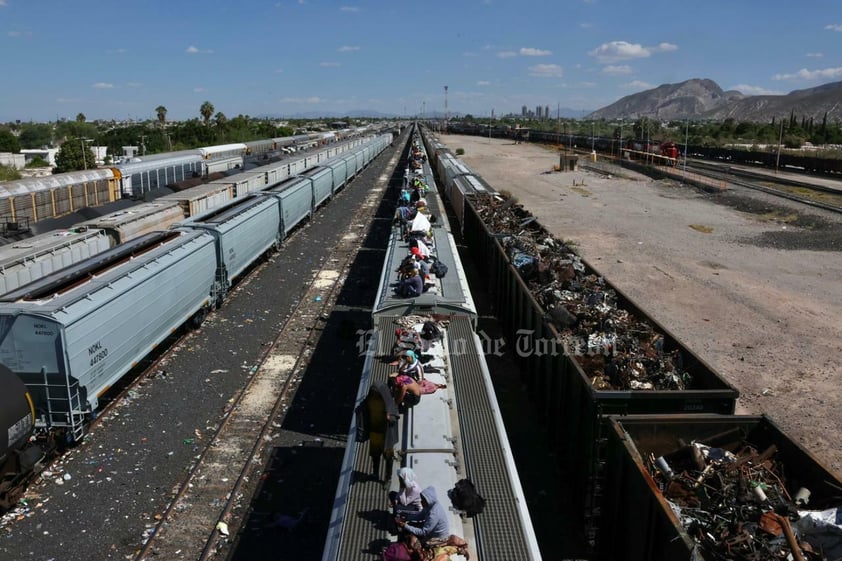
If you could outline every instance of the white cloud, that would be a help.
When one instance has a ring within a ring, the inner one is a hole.
[[[743,84],[738,84],[728,89],[735,90],[739,91],[744,94],[749,95],[780,95],[783,93],[777,91],[771,90],[758,86],[754,86]]]
[[[350,52],[359,51],[361,47],[357,46],[343,46],[338,49],[338,52]]]
[[[509,58],[517,56],[517,53],[513,51],[502,51],[497,53],[498,58]]]
[[[533,48],[521,48],[519,52],[521,56],[547,56],[552,54],[552,52],[548,50],[544,50]]]
[[[596,87],[598,84],[595,82],[590,82],[586,81],[584,82],[580,82],[575,85],[575,87],[585,88],[589,88]]]
[[[81,101],[81,99],[79,98],[67,98],[61,97],[56,99],[57,104],[58,103],[77,103]]]
[[[339,10],[346,12],[359,12],[359,7],[353,6],[342,6]]]
[[[204,50],[199,49],[192,45],[186,49],[186,53],[191,54],[213,54],[213,50],[208,49]]]
[[[206,91],[206,89],[202,87],[197,87],[193,88],[193,90],[194,93],[201,93]]]
[[[283,69],[277,69],[273,72],[277,74],[283,73]]]
[[[655,46],[646,47],[639,44],[634,44],[623,41],[613,41],[601,45],[587,54],[594,57],[601,63],[612,63],[620,61],[642,58],[647,58],[654,54],[664,52],[669,52],[677,50],[679,46],[669,43],[663,42]]]
[[[654,85],[648,83],[640,80],[635,80],[628,83],[622,85],[621,87],[628,89],[642,89],[640,90],[650,89],[654,87]]]
[[[302,98],[287,97],[278,100],[282,103],[312,104],[317,104],[326,101],[315,96],[310,97]]]
[[[627,65],[608,65],[603,68],[601,72],[605,74],[614,75],[623,75],[632,73],[632,68]]]
[[[842,32],[842,24],[832,24],[825,26],[825,28],[824,29],[838,32]]]
[[[335,62],[322,62],[318,65],[321,67],[326,67],[324,68],[333,67],[339,67],[341,63]]]
[[[0,0],[0,7],[6,7],[7,5],[6,0]]]
[[[585,29],[589,29],[593,27],[593,23],[583,22],[578,24],[580,28]]]
[[[773,80],[804,80],[833,79],[842,77],[842,67],[838,67],[836,68],[830,68],[815,70],[802,69],[795,73],[791,74],[776,74],[773,76]]]
[[[481,80],[477,82],[478,87],[479,86],[487,86],[491,85],[491,81]]]
[[[821,58],[823,57],[823,53],[819,52],[813,52],[811,53],[806,53],[806,55],[804,56],[811,58]]]
[[[138,88],[143,86],[143,84],[139,82],[127,82],[126,85],[126,87],[133,88]]]
[[[543,78],[559,78],[563,76],[563,68],[555,64],[541,64],[529,67],[529,75],[531,76]]]
[[[110,83],[100,82],[96,83],[95,83],[90,86],[96,89],[113,89],[114,85]]]

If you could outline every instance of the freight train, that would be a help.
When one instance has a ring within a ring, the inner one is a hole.
[[[723,147],[688,145],[686,149],[688,157],[722,161],[737,165],[755,166],[770,169],[783,169],[787,171],[832,178],[839,178],[842,173],[842,159],[796,154],[784,151],[779,154],[777,150],[758,151]],[[570,145],[589,150],[592,145],[597,152],[616,157],[619,152],[619,140],[605,137],[592,137],[587,135],[573,134],[568,135],[556,132],[529,130],[529,141],[533,142]],[[499,138],[511,138],[511,129],[507,127],[487,127],[463,123],[451,122],[448,126],[448,131],[457,134],[466,134]],[[661,143],[635,140],[637,148],[629,147],[627,141],[623,139],[624,148],[665,156],[670,156],[660,151]],[[684,152],[684,143],[677,145],[682,156]],[[648,144],[649,150],[642,149]]]
[[[378,127],[366,127],[321,133],[313,133],[201,148],[168,153],[134,157],[110,167],[71,172],[44,177],[30,178],[0,183],[0,235],[12,236],[43,220],[63,216],[86,207],[98,206],[125,198],[141,199],[157,189],[196,177],[205,177],[215,173],[244,168],[246,160],[258,162],[270,159],[280,154],[291,154],[297,151],[373,134],[386,129],[386,125]]]
[[[0,296],[0,370],[1,422],[0,458],[5,462],[3,481],[17,481],[33,465],[30,434],[49,435],[63,444],[81,441],[103,395],[182,324],[199,327],[208,312],[221,304],[235,281],[264,254],[279,247],[294,229],[312,216],[318,206],[329,200],[392,142],[392,135],[380,135],[344,154],[333,157],[307,172],[172,225],[169,229],[146,233],[26,284]],[[11,483],[7,492],[0,486],[0,501],[13,505],[16,496]]]
[[[131,240],[148,232],[167,229],[176,223],[253,192],[265,190],[279,184],[287,178],[303,174],[344,153],[352,153],[355,148],[365,144],[373,137],[369,135],[335,143],[270,162],[257,168],[226,176],[184,190],[165,189],[161,186],[155,187],[158,192],[170,192],[150,202],[141,203],[126,201],[119,202],[120,209],[89,220],[84,220],[69,227],[18,240],[0,247],[0,295],[21,285],[35,280],[58,269],[71,265],[106,249]],[[148,186],[154,183],[150,176],[143,179]],[[47,221],[37,225],[47,227],[51,222]],[[83,209],[87,215],[92,211]]]
[[[393,224],[372,315],[373,324],[356,401],[359,414],[352,419],[322,560],[339,561],[380,558],[382,548],[401,547],[386,524],[376,523],[372,514],[386,509],[388,488],[397,489],[396,468],[411,468],[422,488],[432,487],[446,514],[450,533],[463,538],[470,557],[452,557],[500,561],[539,561],[541,557],[482,348],[476,329],[477,313],[445,211],[436,189],[433,169],[427,160],[420,136],[414,134],[409,152],[407,188],[417,181],[430,188],[415,219],[405,225],[399,221]],[[415,297],[396,296],[397,271],[411,254],[413,232],[420,233],[434,259],[448,265],[446,274],[431,268],[429,289]],[[416,404],[400,410],[386,383],[395,367],[388,363],[411,349],[424,364],[424,382],[437,388],[433,393],[424,394]],[[488,498],[481,515],[460,502],[454,490],[460,480],[470,479],[479,495]],[[395,439],[383,438],[383,431],[395,434]],[[425,331],[430,322],[439,327]]]
[[[738,391],[661,325],[541,226],[534,216],[498,195],[488,196],[481,178],[457,160],[430,131],[424,130],[424,141],[433,166],[438,170],[439,188],[451,200],[465,243],[471,250],[509,340],[517,340],[524,329],[538,341],[556,341],[563,352],[518,352],[516,357],[530,396],[545,425],[568,488],[565,498],[576,512],[574,523],[596,559],[608,561],[687,561],[731,559],[838,559],[842,552],[842,481],[766,417],[734,416]],[[643,376],[622,387],[615,386],[628,373]],[[649,385],[659,378],[668,383],[663,387]],[[575,328],[564,322],[573,317]]]

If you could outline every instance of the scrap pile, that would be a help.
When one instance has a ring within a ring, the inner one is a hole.
[[[570,247],[556,239],[538,224],[533,216],[509,199],[496,195],[478,195],[474,200],[475,208],[489,231],[498,234],[511,262],[560,333],[567,353],[574,356],[597,390],[684,390],[692,384],[691,376],[683,367],[682,356],[678,349],[664,350],[664,336],[656,331],[646,320],[618,307],[616,291],[601,276],[590,270]]]
[[[722,449],[695,442],[668,455],[655,458],[650,454],[648,461],[650,472],[687,532],[698,543],[706,561],[738,559],[749,561],[761,561],[778,559],[811,560],[833,560],[842,555],[842,530],[837,509],[818,511],[802,511],[810,499],[810,490],[801,487],[791,497],[783,463],[777,459],[778,450],[774,444],[761,451],[746,441],[741,440]]]

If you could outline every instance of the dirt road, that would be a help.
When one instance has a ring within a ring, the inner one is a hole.
[[[741,391],[737,414],[766,414],[835,472],[842,473],[842,399],[838,392],[842,371],[839,365],[842,340],[842,218],[769,197],[731,190],[721,195],[711,195],[671,181],[655,181],[631,172],[611,179],[588,171],[551,173],[559,154],[546,147],[478,137],[445,135],[440,138],[451,150],[465,149],[464,161],[499,191],[508,190],[559,239],[574,241],[581,255]]]

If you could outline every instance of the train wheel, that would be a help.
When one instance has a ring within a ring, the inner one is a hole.
[[[204,321],[207,315],[207,310],[205,307],[201,307],[189,320],[189,327],[192,329],[199,329]]]

